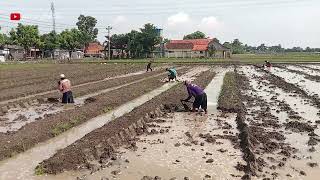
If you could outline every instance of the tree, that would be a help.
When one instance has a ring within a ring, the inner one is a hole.
[[[126,50],[128,42],[128,36],[125,34],[115,34],[111,36],[111,49],[116,49],[121,51],[120,54],[123,55],[124,50]],[[121,58],[123,58],[122,56]]]
[[[235,54],[243,54],[244,52],[244,48],[243,44],[238,40],[240,39],[233,39],[235,40],[231,43],[232,49],[232,53]]]
[[[157,29],[153,24],[147,23],[149,24],[145,24],[143,28],[140,29],[141,33],[140,40],[139,38],[141,45],[142,43],[143,48],[145,52],[143,53],[148,53],[152,52],[155,48],[155,45],[160,44],[161,40],[161,36],[160,38],[158,31],[157,33]]]
[[[81,40],[84,45],[86,45],[91,42],[96,40],[98,33],[98,29],[96,28],[95,27],[97,23],[97,21],[94,17],[81,15],[78,18],[78,22],[75,24],[78,26],[78,30],[80,31],[82,35],[81,36]]]
[[[130,56],[134,58],[139,57],[140,57],[141,53],[144,51],[143,46],[141,43],[142,35],[140,32],[133,30],[131,32],[127,34],[128,38],[128,42],[127,49],[130,53]]]
[[[268,48],[265,44],[261,44],[261,45],[257,47],[257,50],[261,52],[265,52],[269,49]]]
[[[69,51],[69,55],[71,59],[72,52],[78,48],[80,48],[82,44],[81,37],[82,33],[77,29],[74,28],[70,30],[67,29],[60,33],[58,40],[59,44],[60,42],[60,47]]]
[[[199,31],[196,31],[196,32],[189,34],[183,37],[185,38],[183,38],[184,40],[191,39],[201,39],[206,38],[206,36],[203,32]]]
[[[47,34],[44,34],[41,36],[42,48],[43,51],[49,51],[54,59],[54,50],[58,48],[59,46],[59,42],[58,35],[53,31]]]
[[[13,43],[19,45],[23,47],[25,52],[24,51],[25,55],[27,51],[32,47],[38,47],[40,44],[40,38],[39,33],[38,26],[32,25],[22,25],[20,22],[17,27],[15,31],[13,28],[10,32],[10,37]]]
[[[0,37],[0,47],[2,47],[6,45],[7,44],[9,44],[9,38],[6,34],[2,34],[1,32]]]
[[[211,57],[216,55],[216,51],[217,51],[215,46],[213,44],[209,46],[208,49],[209,56]]]

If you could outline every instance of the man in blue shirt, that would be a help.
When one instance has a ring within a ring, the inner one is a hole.
[[[191,83],[192,82],[188,81],[189,80],[185,81],[185,86],[187,87],[188,95],[189,95],[187,99],[181,100],[187,102],[193,97],[195,98],[194,102],[193,103],[193,112],[198,111],[200,107],[204,110],[207,115],[207,96],[203,89],[200,87],[196,85]]]

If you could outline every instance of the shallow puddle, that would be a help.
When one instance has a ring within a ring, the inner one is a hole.
[[[73,128],[66,132],[60,135],[45,142],[38,144],[33,148],[12,158],[5,160],[0,163],[0,179],[32,179],[36,178],[34,175],[34,169],[39,163],[55,154],[57,150],[62,149],[73,143],[87,134],[96,129],[101,127],[105,124],[133,110],[134,108],[139,106],[164,92],[173,87],[178,83],[168,83],[134,100],[124,104],[108,113],[101,115],[86,122],[78,126]],[[206,68],[194,68],[180,78],[190,78],[208,69]]]

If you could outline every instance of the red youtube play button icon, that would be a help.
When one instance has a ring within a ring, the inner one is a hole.
[[[21,18],[21,14],[19,13],[11,13],[10,16],[10,20],[15,21],[19,21]]]

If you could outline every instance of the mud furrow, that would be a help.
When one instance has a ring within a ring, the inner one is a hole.
[[[309,99],[313,104],[315,106],[319,108],[320,108],[320,98],[316,95],[311,95],[300,87],[300,86],[296,84],[290,83],[288,81],[281,77],[274,74],[269,71],[263,69],[259,67],[257,67],[257,70],[265,73],[269,75],[265,77],[270,81],[270,82],[279,87],[280,87],[286,92],[296,93],[307,99]]]
[[[297,70],[292,68],[289,68],[285,66],[275,66],[280,68],[283,69],[284,69],[290,72],[302,75],[307,79],[308,79],[312,81],[320,82],[320,76],[316,75],[312,75],[309,73],[305,72],[301,70]]]
[[[264,73],[258,74],[257,72],[250,70],[251,74],[248,74],[249,70],[247,67],[242,70],[246,71],[246,75],[250,77],[250,83],[253,89],[247,93],[251,96],[254,95],[256,100],[253,101],[253,109],[251,108],[248,119],[250,123],[249,124],[255,129],[252,133],[260,142],[261,138],[257,138],[262,134],[266,134],[260,129],[263,128],[269,133],[275,130],[281,133],[281,137],[278,133],[278,143],[272,146],[266,141],[262,144],[269,149],[272,148],[278,149],[280,146],[281,152],[271,155],[258,153],[257,156],[262,159],[259,160],[263,169],[269,168],[272,172],[265,171],[263,176],[268,176],[271,178],[288,178],[288,176],[296,178],[302,178],[300,172],[302,173],[307,170],[309,178],[314,176],[315,171],[307,167],[307,161],[303,167],[299,162],[292,163],[292,160],[299,159],[302,157],[310,156],[305,152],[309,151],[303,147],[310,143],[304,138],[310,136],[310,140],[316,136],[315,131],[316,126],[310,124],[315,123],[314,116],[318,120],[317,113],[318,109],[313,108],[312,105],[307,105],[302,97],[296,96],[301,100],[296,102],[299,108],[291,109],[295,105],[290,105],[285,101],[291,101],[291,94],[281,92],[281,86],[274,86],[273,81],[269,82],[266,78]],[[283,169],[290,171],[290,173],[284,174]],[[310,133],[300,137],[299,133]],[[299,114],[303,112],[303,108],[307,114]],[[307,118],[311,112],[313,116]],[[252,106],[247,103],[247,107]],[[292,100],[296,99],[292,96]],[[268,133],[264,136],[268,137]],[[298,172],[297,169],[301,169]],[[285,155],[283,158],[282,154]],[[301,118],[298,114],[302,116]]]

